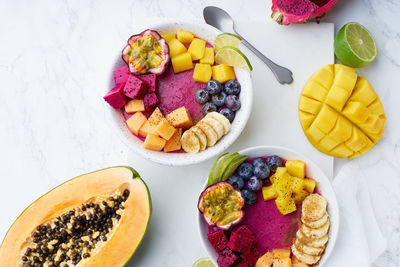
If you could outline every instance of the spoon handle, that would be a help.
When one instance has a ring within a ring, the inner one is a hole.
[[[265,56],[258,50],[248,42],[241,36],[236,32],[236,34],[242,38],[242,44],[243,44],[248,48],[266,64],[271,70],[274,74],[278,81],[282,84],[288,84],[292,83],[293,79],[292,77],[292,73],[290,70],[275,63],[271,60]]]

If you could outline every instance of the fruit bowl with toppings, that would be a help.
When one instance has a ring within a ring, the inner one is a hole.
[[[199,232],[204,248],[215,265],[224,267],[235,266],[255,266],[260,267],[281,266],[323,266],[334,248],[339,228],[339,210],[334,191],[328,178],[312,161],[298,153],[286,148],[274,146],[260,146],[250,148],[231,154],[223,154],[215,162],[210,171],[209,176],[199,195],[198,208],[198,222]]]
[[[113,67],[110,82],[105,97],[107,112],[112,128],[116,130],[124,143],[136,153],[149,160],[171,166],[181,166],[195,164],[216,156],[229,147],[238,137],[244,128],[250,115],[252,104],[252,95],[251,66],[244,54],[234,47],[225,50],[213,43],[220,39],[226,39],[220,31],[206,24],[189,21],[172,21],[147,26],[147,30],[133,35],[123,45],[120,53]],[[238,45],[241,40],[234,40],[233,45]],[[229,60],[234,61],[229,66]]]

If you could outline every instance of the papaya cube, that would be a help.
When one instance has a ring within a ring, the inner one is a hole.
[[[302,178],[294,177],[293,178],[293,182],[291,187],[291,191],[294,193],[299,193],[303,190],[304,186],[303,180]]]
[[[168,140],[167,141],[164,147],[164,152],[168,152],[180,150],[181,148],[181,143],[180,141],[182,133],[182,128],[178,128],[170,139]]]
[[[218,64],[220,65],[213,66],[212,69],[212,75],[213,79],[219,81],[217,82],[223,83],[229,80],[234,80],[235,78],[235,73],[233,67],[229,66],[225,64]]]
[[[175,127],[178,128],[182,128],[186,129],[191,127],[193,124],[191,116],[189,112],[186,108],[186,107],[183,106],[179,108],[166,115],[166,119]]]
[[[287,170],[290,175],[303,179],[305,175],[305,164],[303,161],[297,160],[287,160],[285,165]]]
[[[296,205],[300,205],[303,201],[310,193],[303,189],[299,192],[297,192],[292,195],[292,196],[294,200]]]
[[[143,147],[146,149],[157,151],[161,151],[163,148],[166,142],[166,140],[153,134],[148,134],[143,144]]]
[[[345,89],[334,84],[331,88],[326,98],[326,103],[334,108],[338,111],[341,111],[346,102],[350,95],[349,91],[348,91]]]
[[[189,31],[180,29],[178,29],[176,33],[177,38],[180,42],[185,43],[189,43],[193,40],[194,36],[194,34]]]
[[[147,119],[143,114],[142,112],[137,112],[131,116],[126,122],[128,127],[130,131],[136,135],[140,134],[139,133],[139,131],[142,126],[147,120]]]
[[[292,267],[291,259],[289,258],[285,258],[287,259],[274,259],[273,262],[273,267]]]
[[[143,125],[140,129],[139,131],[139,135],[145,137],[150,133],[156,135],[157,135],[156,128],[156,127],[159,123],[161,121],[165,118],[164,117],[159,108],[157,107],[153,112],[146,122]]]
[[[317,184],[315,180],[310,178],[306,178],[303,180],[304,188],[305,190],[310,193],[313,193],[315,189],[316,185]]]
[[[291,251],[289,250],[291,249],[274,249],[272,250],[273,256],[273,258],[276,259],[286,259],[290,258]]]
[[[172,57],[171,56],[171,60],[174,72],[177,73],[188,70],[193,69],[193,65],[191,57],[189,53],[187,52],[186,52],[179,55]]]
[[[184,53],[188,51],[187,50],[185,46],[179,41],[175,38],[172,38],[172,39],[168,41],[169,49],[169,51],[171,58]]]
[[[166,140],[169,140],[173,135],[176,131],[176,129],[170,124],[168,120],[164,119],[157,125],[156,130],[156,132],[163,138]]]
[[[359,102],[349,101],[346,105],[343,111],[344,115],[351,120],[356,123],[362,123],[366,121],[371,113],[369,109],[368,109],[363,105]]]
[[[204,56],[206,43],[205,41],[197,38],[193,38],[192,43],[191,41],[190,45],[188,49],[188,52],[191,56],[192,60],[198,60],[202,58]]]
[[[322,103],[316,100],[303,96],[300,97],[299,106],[299,110],[309,113],[314,114],[314,115],[318,113],[322,106]]]
[[[278,196],[278,195],[274,187],[272,185],[270,186],[262,187],[262,191],[263,197],[265,201],[279,197]]]
[[[297,208],[294,200],[292,197],[284,196],[278,196],[275,200],[276,205],[278,209],[282,215],[286,215],[295,211],[296,211]]]
[[[209,64],[205,64],[197,63],[195,66],[193,74],[193,80],[197,82],[208,83],[206,82],[210,81],[212,74],[212,70],[210,65]]]
[[[173,39],[175,38],[175,34],[173,33],[170,33],[166,34],[161,34],[162,37],[168,42]]]
[[[205,64],[214,65],[214,48],[210,47],[206,47],[205,50],[203,57],[200,59],[200,63]]]
[[[271,252],[267,252],[257,260],[255,267],[271,267],[271,266],[273,263],[273,253]]]
[[[125,111],[128,113],[132,113],[140,111],[141,112],[145,111],[144,103],[143,100],[135,99],[134,99],[130,101],[125,105]]]

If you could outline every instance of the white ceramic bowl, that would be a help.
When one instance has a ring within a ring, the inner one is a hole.
[[[328,202],[328,213],[330,217],[330,222],[331,224],[329,232],[329,240],[325,251],[318,265],[319,266],[323,266],[326,262],[334,247],[337,237],[339,229],[339,209],[335,193],[328,178],[318,166],[309,159],[302,155],[292,150],[283,147],[273,146],[258,146],[245,149],[238,152],[241,154],[248,155],[250,158],[253,157],[269,155],[277,155],[287,160],[295,159],[304,161],[306,164],[306,175],[314,179],[318,182],[318,189]],[[214,250],[207,238],[208,230],[207,225],[203,218],[202,214],[198,211],[198,224],[199,232],[204,248],[213,262],[217,266],[217,261],[218,255]],[[203,188],[199,193],[199,197],[203,190],[207,187],[207,180]]]
[[[242,69],[235,68],[237,79],[240,83],[242,88],[240,96],[242,106],[240,110],[236,112],[236,116],[232,124],[231,130],[228,134],[218,141],[216,145],[196,154],[182,153],[166,153],[147,150],[142,147],[143,142],[129,131],[122,114],[119,110],[114,109],[106,103],[106,113],[109,115],[112,127],[117,130],[123,142],[136,153],[149,160],[163,164],[173,166],[181,166],[199,163],[220,154],[225,150],[238,138],[245,126],[248,120],[251,111],[253,94],[252,84],[250,72]],[[147,29],[155,30],[162,34],[165,33],[174,33],[178,29],[185,29],[191,31],[197,36],[211,43],[213,42],[217,35],[222,32],[202,22],[186,21],[170,21],[152,25],[148,25]],[[112,71],[124,64],[118,50],[118,58],[110,73],[110,82],[108,90],[115,86],[112,76]],[[121,40],[121,51],[128,37],[127,35],[126,40]]]

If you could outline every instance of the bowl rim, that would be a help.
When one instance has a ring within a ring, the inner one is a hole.
[[[185,153],[169,153],[147,150],[142,147],[143,142],[136,136],[130,132],[125,123],[121,126],[121,117],[123,117],[119,109],[115,109],[110,106],[104,101],[106,115],[111,128],[115,131],[123,143],[135,153],[148,160],[161,164],[169,166],[186,166],[200,163],[216,156],[220,154],[231,146],[241,134],[247,123],[251,113],[253,102],[253,90],[251,73],[246,70],[235,68],[235,73],[243,88],[247,89],[241,91],[241,99],[245,101],[245,105],[242,104],[242,108],[236,113],[236,117],[232,124],[231,130],[228,134],[221,138],[216,145],[205,150],[195,154]],[[139,27],[142,29],[153,29],[162,33],[175,30],[181,28],[191,30],[197,35],[196,29],[200,32],[199,37],[212,43],[210,36],[214,38],[222,32],[215,28],[203,22],[196,20],[187,20],[183,19],[173,20],[168,19],[152,24],[146,25],[146,27]],[[118,58],[112,67],[110,73],[121,65],[122,60],[119,55]],[[110,76],[110,82],[107,88],[107,93],[115,85],[111,74]],[[203,38],[205,34],[208,38]]]
[[[333,211],[334,215],[329,213],[331,220],[328,245],[325,247],[330,249],[329,250],[325,249],[320,261],[316,266],[322,267],[327,261],[334,250],[338,236],[340,225],[340,212],[335,191],[334,190],[331,182],[324,172],[311,160],[307,157],[294,150],[282,146],[266,145],[262,145],[258,146],[254,146],[243,149],[237,152],[240,154],[252,153],[253,151],[264,150],[264,155],[275,154],[281,157],[278,152],[272,152],[275,151],[281,151],[284,153],[292,154],[299,157],[298,159],[300,159],[306,162],[306,166],[308,169],[310,165],[314,172],[318,172],[320,175],[315,179],[319,182],[323,181],[324,187],[327,187],[324,191],[328,190],[333,198],[328,201],[329,205],[330,213]],[[209,249],[210,245],[206,242],[207,238],[202,230],[204,226],[204,222],[203,217],[197,208],[197,226],[203,249],[205,250],[208,256],[215,265],[218,266],[216,259],[211,255],[216,251]],[[199,196],[208,186],[207,178],[199,193]],[[335,231],[332,233],[332,228]],[[198,205],[196,202],[196,209]]]

